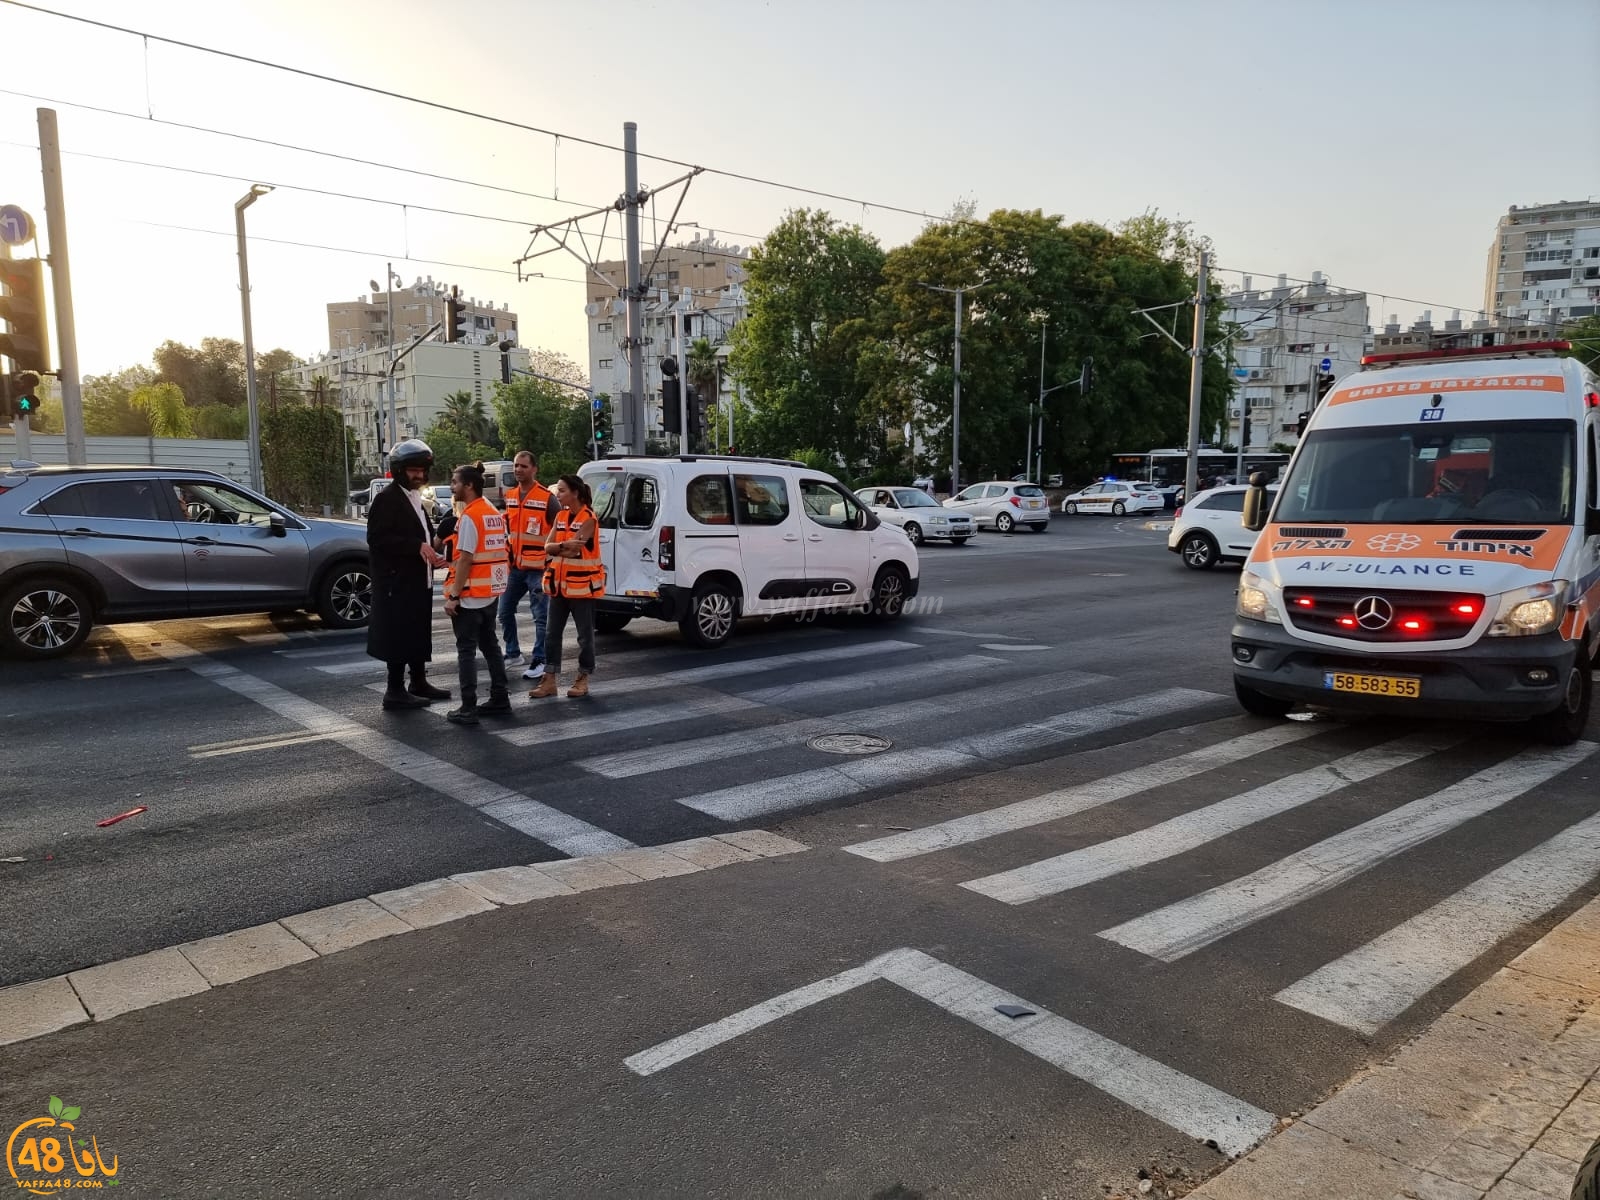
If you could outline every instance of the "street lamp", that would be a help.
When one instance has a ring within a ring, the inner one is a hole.
[[[235,204],[235,221],[244,335],[244,351],[246,378],[251,485],[259,492],[264,493],[260,448],[260,436],[252,325],[244,211],[260,197],[272,191],[273,187],[257,184]]]
[[[955,301],[953,368],[952,446],[951,495],[955,495],[959,490],[959,432],[961,385],[961,339],[964,293],[986,285],[982,283],[954,288],[917,282],[916,286],[930,290],[954,295]]]

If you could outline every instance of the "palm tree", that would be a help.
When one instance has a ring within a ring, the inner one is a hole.
[[[689,350],[687,375],[689,383],[695,387],[706,407],[708,418],[708,434],[713,447],[716,441],[717,424],[714,411],[718,401],[719,387],[719,360],[715,348],[707,338],[701,337],[692,342]]]
[[[464,389],[445,395],[443,399],[443,409],[440,419],[452,426],[470,442],[484,442],[488,439],[490,422],[484,402]]]

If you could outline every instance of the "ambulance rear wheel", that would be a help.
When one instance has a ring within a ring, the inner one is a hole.
[[[1585,653],[1580,649],[1574,664],[1569,671],[1561,705],[1552,711],[1530,720],[1530,730],[1539,741],[1554,745],[1569,745],[1582,738],[1591,712],[1593,697],[1593,682],[1591,665]]]
[[[1280,719],[1286,716],[1294,706],[1292,702],[1268,696],[1236,680],[1235,685],[1236,696],[1240,705],[1251,715],[1273,719]]]

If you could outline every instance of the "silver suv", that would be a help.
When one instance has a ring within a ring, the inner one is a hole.
[[[0,471],[0,650],[17,657],[39,659],[68,653],[84,641],[93,624],[311,608],[334,628],[366,625],[372,603],[365,528],[353,522],[303,519],[218,474],[201,470],[155,467],[61,467],[15,462]]]

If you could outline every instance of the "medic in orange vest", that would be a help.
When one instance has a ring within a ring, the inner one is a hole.
[[[499,596],[505,591],[510,571],[505,518],[483,495],[484,474],[481,464],[456,467],[451,480],[453,499],[464,504],[455,531],[456,546],[444,587],[446,614],[451,617],[458,654],[462,704],[446,716],[454,724],[477,725],[480,715],[511,715],[506,670],[495,627]],[[486,706],[477,705],[477,656],[480,652],[487,663],[491,692]]]
[[[606,574],[600,551],[598,521],[590,506],[593,500],[589,486],[576,475],[561,475],[554,492],[562,507],[546,544],[547,564],[544,575],[544,589],[550,598],[544,677],[529,698],[551,697],[557,692],[565,624],[570,613],[576,628],[579,645],[579,673],[567,695],[574,698],[589,695],[588,680],[595,667],[594,641],[595,601],[604,594]]]

